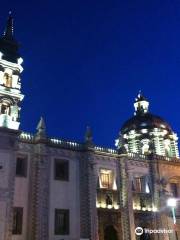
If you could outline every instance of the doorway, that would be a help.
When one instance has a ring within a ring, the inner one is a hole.
[[[117,232],[113,226],[111,225],[109,226],[107,226],[104,230],[104,240],[118,240]]]

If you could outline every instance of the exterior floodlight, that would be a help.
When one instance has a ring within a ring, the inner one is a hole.
[[[169,198],[167,201],[167,206],[174,208],[176,207],[176,199],[174,198]]]

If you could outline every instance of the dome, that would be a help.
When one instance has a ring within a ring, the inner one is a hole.
[[[169,124],[164,120],[160,117],[150,113],[145,113],[143,114],[139,114],[134,116],[128,120],[124,123],[121,129],[121,134],[123,134],[127,133],[132,130],[139,131],[137,130],[146,129],[151,129],[156,128],[169,131],[168,132],[168,133],[172,133],[172,130]]]
[[[135,111],[134,116],[125,122],[121,128],[119,137],[116,142],[116,145],[121,152],[133,153],[140,154],[148,155],[152,153],[163,156],[172,157],[179,157],[178,144],[178,138],[171,128],[171,126],[162,118],[149,112],[149,102],[140,92],[135,100],[134,105]]]
[[[149,130],[155,128],[163,130],[167,130],[167,133],[170,134],[172,133],[172,130],[169,124],[164,120],[160,117],[149,112],[149,103],[147,99],[143,96],[141,92],[140,91],[134,103],[135,111],[135,116],[134,116],[125,122],[121,129],[121,134],[124,134],[129,132],[132,130],[139,131],[137,130],[145,129]]]

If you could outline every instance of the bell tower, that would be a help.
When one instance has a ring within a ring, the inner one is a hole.
[[[9,12],[9,15],[4,32],[0,38],[0,127],[2,127],[17,130],[19,129],[20,121],[20,103],[24,97],[21,93],[21,82],[20,75],[23,70],[21,65],[23,61],[19,54],[19,45],[15,39],[14,36],[13,22],[13,18],[11,12]]]

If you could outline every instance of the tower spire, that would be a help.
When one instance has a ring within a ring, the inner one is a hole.
[[[88,126],[87,126],[85,134],[85,142],[86,144],[91,146],[92,144],[93,146],[93,134],[91,128]]]
[[[9,13],[9,15],[6,24],[4,32],[0,38],[0,51],[3,55],[3,59],[9,61],[14,62],[12,63],[17,63],[20,56],[19,51],[19,45],[15,38],[14,37],[14,21],[11,10]]]
[[[45,139],[46,137],[46,127],[43,117],[41,117],[36,129],[37,130],[36,137],[38,139]]]
[[[5,29],[3,36],[6,40],[14,40],[13,35],[13,24],[14,20],[12,16],[12,13],[13,12],[9,11],[9,15],[7,21]]]

